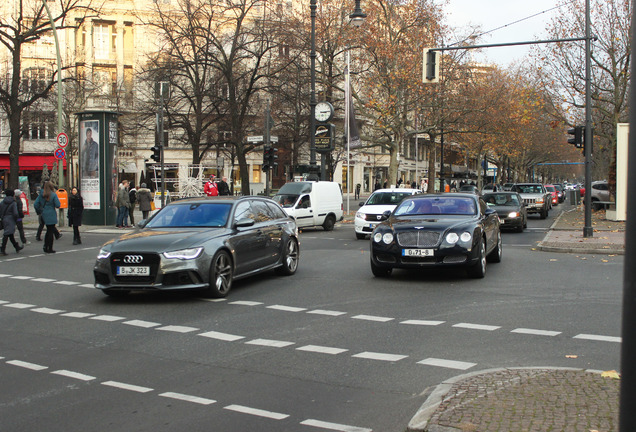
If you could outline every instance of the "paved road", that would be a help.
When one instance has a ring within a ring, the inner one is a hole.
[[[21,256],[9,255],[0,264],[0,378],[3,383],[0,404],[3,431],[46,430],[236,431],[243,430],[276,431],[347,430],[402,431],[434,385],[456,375],[496,367],[561,366],[606,370],[619,368],[619,349],[622,258],[548,253],[532,250],[552,221],[531,218],[526,234],[505,233],[503,263],[490,265],[485,280],[473,280],[456,271],[440,271],[422,274],[396,270],[390,279],[373,279],[368,264],[368,241],[355,240],[351,225],[340,225],[332,232],[307,230],[301,236],[301,265],[295,277],[279,277],[271,274],[237,282],[227,301],[208,301],[189,294],[133,295],[123,300],[110,299],[91,289],[91,267],[99,245],[110,237],[105,234],[84,234],[82,247],[71,246],[67,236],[55,245],[59,254],[41,256],[35,242]]]

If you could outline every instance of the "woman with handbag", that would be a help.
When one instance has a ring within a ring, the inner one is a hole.
[[[56,193],[56,187],[48,180],[43,187],[43,192],[39,195],[34,204],[35,212],[41,212],[42,217],[47,229],[45,236],[43,249],[45,253],[53,253],[57,252],[53,248],[53,240],[56,232],[57,216],[57,211],[60,207],[60,201]]]
[[[17,252],[23,249],[17,242],[14,237],[18,215],[17,206],[14,197],[14,189],[5,190],[5,197],[0,204],[0,217],[3,219],[1,223],[4,229],[2,242],[0,251],[0,255],[6,256],[6,246],[9,239]]]

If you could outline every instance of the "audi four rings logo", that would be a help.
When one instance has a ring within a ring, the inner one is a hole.
[[[127,255],[123,257],[123,262],[127,264],[137,264],[142,263],[143,259],[143,256],[139,255]]]
[[[381,220],[381,215],[377,215],[376,217],[378,221]]]

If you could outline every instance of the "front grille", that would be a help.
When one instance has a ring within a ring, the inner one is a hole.
[[[440,233],[432,231],[426,231],[419,230],[415,231],[411,231],[398,233],[397,238],[398,244],[403,247],[410,247],[427,248],[436,246],[438,244],[440,237]]]
[[[160,260],[160,255],[153,253],[129,253],[114,253],[111,257],[111,272],[116,282],[145,283],[154,283],[155,281],[159,266]],[[126,266],[128,265],[141,266],[150,266],[150,272],[149,276],[117,276],[117,266]],[[126,264],[122,261],[126,255],[141,255],[142,259],[140,263],[132,264]]]
[[[534,198],[524,198],[523,201],[525,205],[534,204],[536,203],[536,199]]]
[[[449,264],[455,264],[462,263],[466,261],[466,256],[462,255],[448,255],[450,256],[446,256],[443,258],[443,262]]]
[[[375,221],[377,222],[381,220],[382,216],[381,214],[367,214],[365,218],[365,220],[370,221]]]

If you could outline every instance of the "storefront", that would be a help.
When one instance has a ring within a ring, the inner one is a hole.
[[[30,199],[35,199],[41,185],[43,167],[46,163],[50,176],[51,169],[57,161],[52,152],[49,154],[19,154],[19,176],[27,176],[31,195]],[[8,172],[10,168],[9,154],[0,154],[0,189],[4,190],[6,186],[6,182],[8,178]],[[64,175],[66,175],[66,160],[63,160],[63,165]]]

